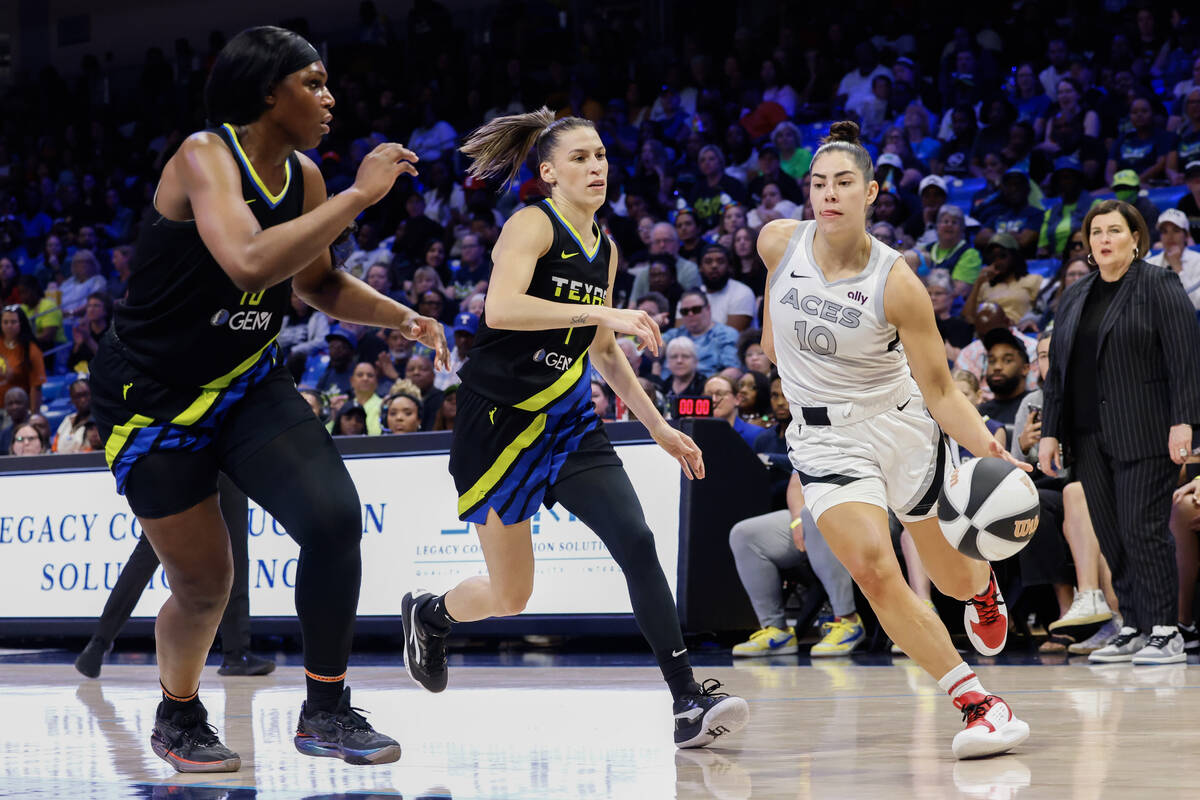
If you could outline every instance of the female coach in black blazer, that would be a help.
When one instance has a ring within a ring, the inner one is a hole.
[[[1173,542],[1167,526],[1178,466],[1191,449],[1192,425],[1200,422],[1200,327],[1176,274],[1143,261],[1150,239],[1146,224],[1135,207],[1110,199],[1092,208],[1083,225],[1089,261],[1100,268],[1073,285],[1060,301],[1051,348],[1049,373],[1044,380],[1043,437],[1039,446],[1039,463],[1046,475],[1061,466],[1064,449],[1082,483],[1099,543],[1110,568],[1125,627],[1089,658],[1093,660],[1167,663],[1186,660],[1176,626],[1177,588]]]

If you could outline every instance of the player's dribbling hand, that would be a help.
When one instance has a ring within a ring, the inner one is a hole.
[[[599,322],[617,333],[630,335],[635,337],[638,349],[649,349],[654,357],[658,357],[663,347],[662,335],[658,325],[646,311],[603,307],[603,312]]]
[[[1032,473],[1032,465],[1022,461],[1018,461],[1014,456],[995,439],[991,439],[989,442],[987,455],[993,457],[1000,458],[1022,470],[1027,473]]]
[[[374,148],[363,160],[359,166],[353,188],[362,193],[370,204],[377,203],[388,193],[399,176],[406,173],[414,176],[418,175],[414,162],[420,160],[414,152],[397,143],[384,143]]]
[[[422,343],[435,351],[435,369],[449,372],[451,359],[449,349],[442,324],[433,318],[418,315],[413,317],[401,330],[404,336],[408,339]]]
[[[652,437],[664,450],[679,462],[685,476],[689,479],[702,479],[706,476],[701,450],[689,436],[663,422],[661,426],[652,432]]]

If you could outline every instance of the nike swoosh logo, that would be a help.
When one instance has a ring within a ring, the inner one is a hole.
[[[911,401],[911,396],[903,405],[897,406],[897,410],[902,412]]]
[[[415,601],[410,608],[410,641],[412,651],[413,659],[416,664],[420,664],[422,660],[420,647],[416,644],[416,629],[418,609],[418,605]]]
[[[772,649],[776,649],[786,644],[788,640],[786,638],[781,640],[769,641],[769,647]]]
[[[127,399],[128,392],[133,385],[133,383],[123,384],[123,399]]]
[[[793,271],[790,274],[791,277],[796,279],[809,277],[810,276],[798,274]]]
[[[560,251],[560,257],[563,259],[568,259],[579,254],[579,251],[573,252],[575,253],[568,254],[564,251]]]
[[[677,651],[672,651],[672,657],[677,657],[687,652],[687,648]]]

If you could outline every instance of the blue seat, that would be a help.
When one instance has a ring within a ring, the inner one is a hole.
[[[328,366],[329,360],[328,353],[312,353],[307,360],[304,372],[299,383],[299,387],[316,387],[318,381]]]
[[[1061,264],[1058,259],[1048,258],[1027,261],[1028,270],[1030,274],[1037,274],[1047,279],[1053,279]]]
[[[1156,187],[1148,189],[1145,194],[1150,201],[1161,211],[1170,208],[1175,208],[1187,189],[1183,184],[1178,186],[1172,186]],[[1154,224],[1154,221],[1147,220],[1147,223]]]
[[[42,394],[43,402],[48,403],[67,394],[70,382],[74,379],[74,375],[53,375],[48,377],[42,387]]]

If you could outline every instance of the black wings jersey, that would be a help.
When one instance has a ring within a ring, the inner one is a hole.
[[[595,334],[595,325],[551,330],[527,331],[498,330],[488,327],[485,314],[467,360],[458,373],[464,385],[497,403],[530,411],[542,411],[582,381],[590,380],[590,366],[586,354]],[[527,295],[561,303],[604,305],[607,296],[611,243],[593,220],[596,243],[590,251],[583,246],[580,236],[558,211],[552,200],[546,199],[536,205],[550,218],[554,233],[550,250],[537,261]]]
[[[115,332],[138,365],[162,381],[177,386],[204,386],[237,370],[248,368],[277,336],[290,299],[290,279],[256,294],[239,290],[202,243],[194,221],[179,222],[166,219],[152,210],[152,221],[144,226],[137,243],[126,300],[116,306],[113,323]],[[289,156],[285,166],[285,183],[279,194],[274,196],[260,179],[241,146],[233,127],[227,124],[213,130],[229,146],[241,173],[243,198],[263,229],[295,219],[303,212],[304,190],[301,165],[295,152]]]

